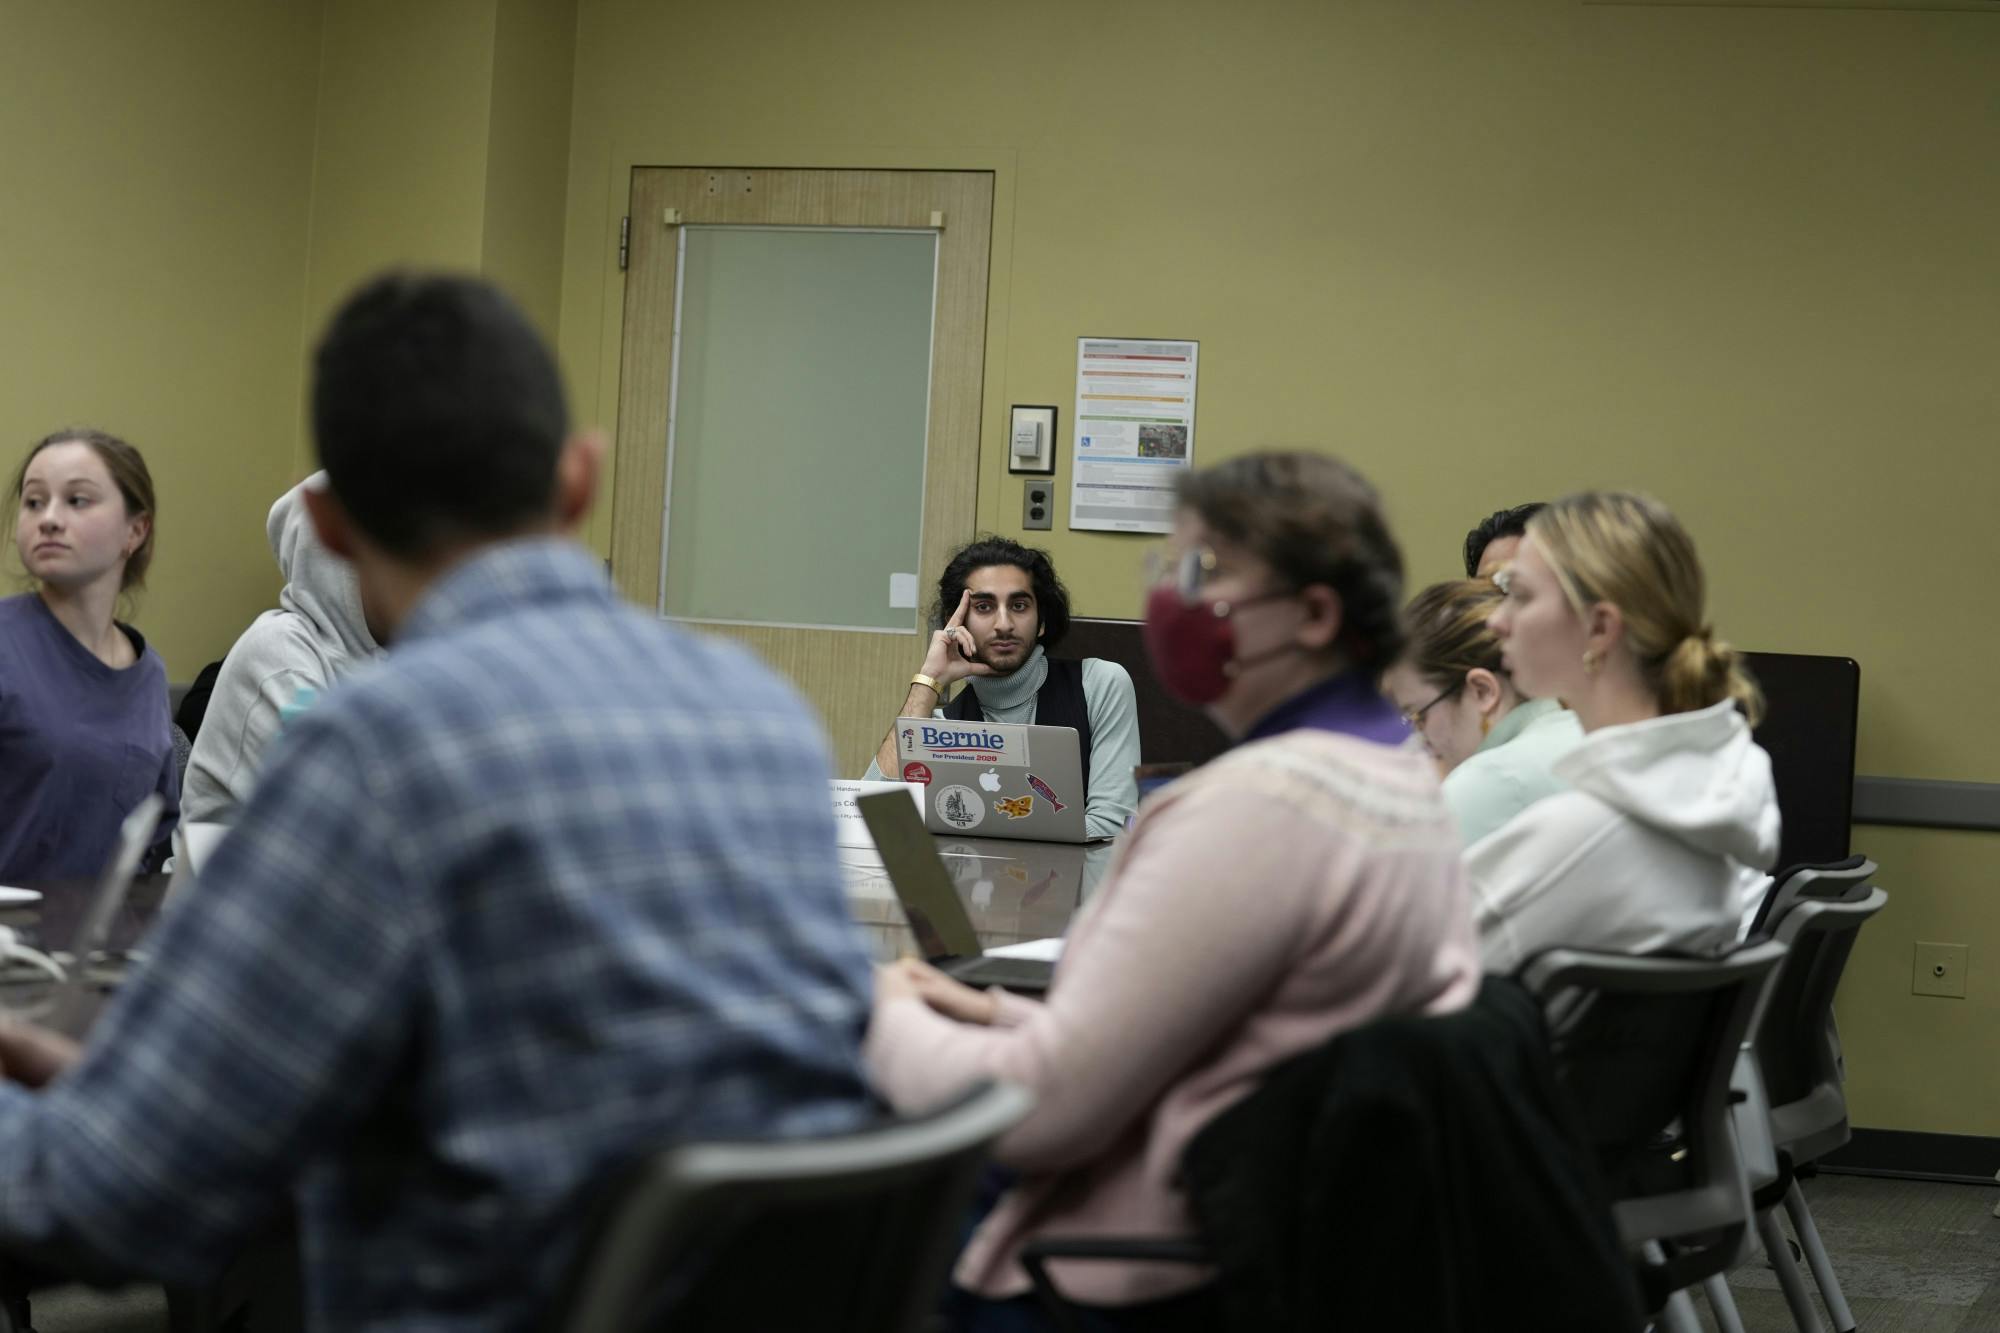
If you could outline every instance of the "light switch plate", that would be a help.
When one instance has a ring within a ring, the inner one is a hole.
[[[1963,944],[1917,942],[1914,947],[1912,994],[1962,998],[1966,996],[1966,976],[1969,959],[1969,947]]]
[[[1015,405],[1011,408],[1007,442],[1008,469],[1013,474],[1052,474],[1055,468],[1055,442],[1057,418],[1057,407],[1044,405]],[[1039,428],[1039,449],[1035,454],[1024,457],[1016,454],[1014,443],[1024,427]]]
[[[1022,527],[1027,530],[1050,530],[1052,526],[1054,485],[1051,479],[1031,479],[1024,483]]]

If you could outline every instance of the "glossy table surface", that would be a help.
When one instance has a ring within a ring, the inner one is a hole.
[[[0,905],[0,925],[14,931],[20,943],[52,955],[66,966],[72,964],[69,955],[96,888],[93,880],[34,881],[21,886],[41,892],[41,902]],[[139,876],[112,922],[104,956],[92,964],[89,973],[100,995],[108,993],[124,970],[128,952],[137,946],[160,912],[169,881],[166,875]],[[0,965],[0,1010],[26,1018],[43,1018],[55,983],[45,972],[17,961]]]
[[[1089,898],[1112,859],[1113,843],[1079,845],[953,836],[936,836],[938,852],[985,948],[1062,935],[1079,907]],[[916,951],[914,939],[878,856],[870,848],[838,848],[853,917],[864,929],[875,957],[885,960]],[[23,886],[43,893],[40,903],[0,904],[0,925],[12,929],[23,944],[54,955],[65,964],[95,887],[91,880],[37,881]],[[160,913],[169,879],[165,875],[139,877],[113,922],[105,958],[92,968],[92,975],[107,992],[123,970],[126,952],[134,949]],[[54,989],[45,974],[17,963],[0,967],[0,1009],[32,1018]]]
[[[1092,895],[1111,860],[1115,845],[1106,842],[1080,845],[936,835],[938,851],[984,948],[1062,935],[1078,909]],[[878,856],[870,849],[843,847],[841,852],[853,916],[865,929],[877,959],[885,960],[917,951],[914,939]]]

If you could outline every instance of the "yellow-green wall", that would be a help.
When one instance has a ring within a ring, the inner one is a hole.
[[[261,525],[269,500],[304,468],[302,353],[346,287],[384,263],[439,263],[493,273],[559,341],[581,417],[613,424],[622,287],[612,249],[632,164],[964,167],[996,174],[980,514],[986,527],[1013,532],[1019,488],[1003,474],[1006,404],[1061,402],[1067,447],[1076,336],[1110,333],[1201,338],[1200,458],[1276,443],[1335,449],[1360,464],[1386,491],[1417,581],[1448,574],[1464,526],[1492,506],[1590,484],[1644,485],[1671,501],[1704,546],[1721,631],[1754,648],[1852,654],[1864,664],[1863,772],[1993,782],[2000,701],[1979,679],[2000,641],[1981,610],[2000,478],[2000,250],[1989,239],[2000,208],[2000,19],[1990,13],[1610,6],[1543,0],[982,7],[757,0],[726,6],[603,0],[337,0],[295,4],[0,1],[0,310],[0,454],[76,419],[128,432],[147,452],[162,483],[161,555],[139,619],[180,679],[222,651],[275,590]],[[1905,1129],[2000,1134],[2000,1077],[1984,1036],[2000,1017],[2000,836],[1861,828],[1894,899],[1863,939],[1843,1005],[1857,1122]],[[1138,542],[1059,528],[1047,538],[1087,613],[1133,612]],[[1909,944],[1919,938],[1973,945],[1967,1001],[1911,998]]]
[[[0,461],[9,479],[19,450],[60,424],[98,424],[128,436],[146,453],[160,492],[157,560],[135,617],[180,681],[224,653],[250,619],[274,601],[279,578],[263,534],[268,505],[312,465],[303,427],[304,356],[327,316],[353,283],[392,263],[484,271],[508,288],[552,336],[559,311],[575,0],[321,0],[277,5],[230,0],[166,7],[144,0],[0,0],[0,284]],[[11,549],[0,556],[8,592],[21,575]]]
[[[288,481],[300,417],[299,335],[320,34],[319,6],[216,0],[194,8],[126,0],[77,4],[0,0],[0,397],[0,464],[8,484],[27,444],[61,425],[97,424],[129,437],[146,455],[160,498],[156,561],[135,619],[181,680],[226,649],[245,622],[274,598],[279,579],[264,535],[264,513]],[[10,543],[0,561],[7,593],[17,588],[21,569]]]
[[[1334,449],[1364,468],[1386,492],[1418,582],[1449,574],[1469,522],[1498,505],[1595,484],[1647,487],[1679,510],[1704,548],[1720,631],[1757,649],[1851,654],[1864,664],[1863,772],[1972,780],[1999,780],[2000,696],[1979,683],[2000,642],[1982,608],[2000,479],[2000,249],[1991,240],[2000,205],[2000,17],[1978,13],[1586,6],[1569,0],[1464,0],[1460,3],[843,5],[757,0],[727,6],[583,0],[578,29],[561,346],[585,416],[613,418],[621,293],[611,249],[632,164],[978,167],[998,173],[980,512],[985,527],[1015,532],[1020,490],[1003,472],[1006,404],[1060,402],[1067,449],[1076,336],[1105,333],[1202,339],[1198,456],[1209,461],[1265,444]],[[2000,837],[1859,829],[1856,844],[1878,855],[1895,904],[1864,938],[1843,1009],[1858,1122],[1919,1130],[2000,1134],[2000,1072],[1983,1037],[2000,1017]],[[1135,613],[1138,541],[1064,529],[1044,535],[1086,613]],[[1972,999],[1911,999],[1908,945],[1919,937],[1972,944]]]
[[[560,317],[563,243],[576,25],[575,0],[498,0],[496,14],[482,244],[481,271],[511,292],[537,326],[554,339]]]
[[[560,301],[562,226],[575,24],[575,0],[326,0],[304,320],[307,349],[343,297],[359,282],[388,266],[433,267],[482,272],[508,290],[552,337]],[[310,442],[300,436],[298,471],[308,470]]]
[[[477,269],[483,236],[495,23],[494,0],[327,0],[320,56],[317,134],[311,153],[313,191],[301,335],[306,349],[353,285],[390,264]],[[298,472],[310,470],[310,441],[300,434]]]

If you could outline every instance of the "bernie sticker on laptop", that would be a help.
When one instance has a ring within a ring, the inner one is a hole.
[[[1033,792],[1048,801],[1054,812],[1059,812],[1066,808],[1065,804],[1059,800],[1056,793],[1046,782],[1030,773],[1026,780]]]
[[[956,829],[966,830],[979,826],[986,814],[984,803],[972,789],[962,785],[954,784],[946,786],[936,795],[935,808],[939,818]]]

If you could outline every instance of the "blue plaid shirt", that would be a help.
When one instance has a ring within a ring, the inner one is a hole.
[[[678,632],[620,603],[587,551],[538,539],[496,546],[448,574],[412,613],[387,661],[350,680],[287,731],[238,825],[147,942],[152,961],[132,975],[93,1033],[85,1060],[43,1094],[0,1089],[0,1239],[69,1244],[142,1275],[193,1281],[213,1272],[289,1199],[299,1210],[310,1321],[317,1329],[512,1330],[534,1323],[575,1252],[559,1222],[580,1192],[615,1163],[674,1140],[810,1135],[855,1127],[869,1107],[859,1055],[871,984],[867,956],[843,896],[820,725],[795,694],[743,650]]]

